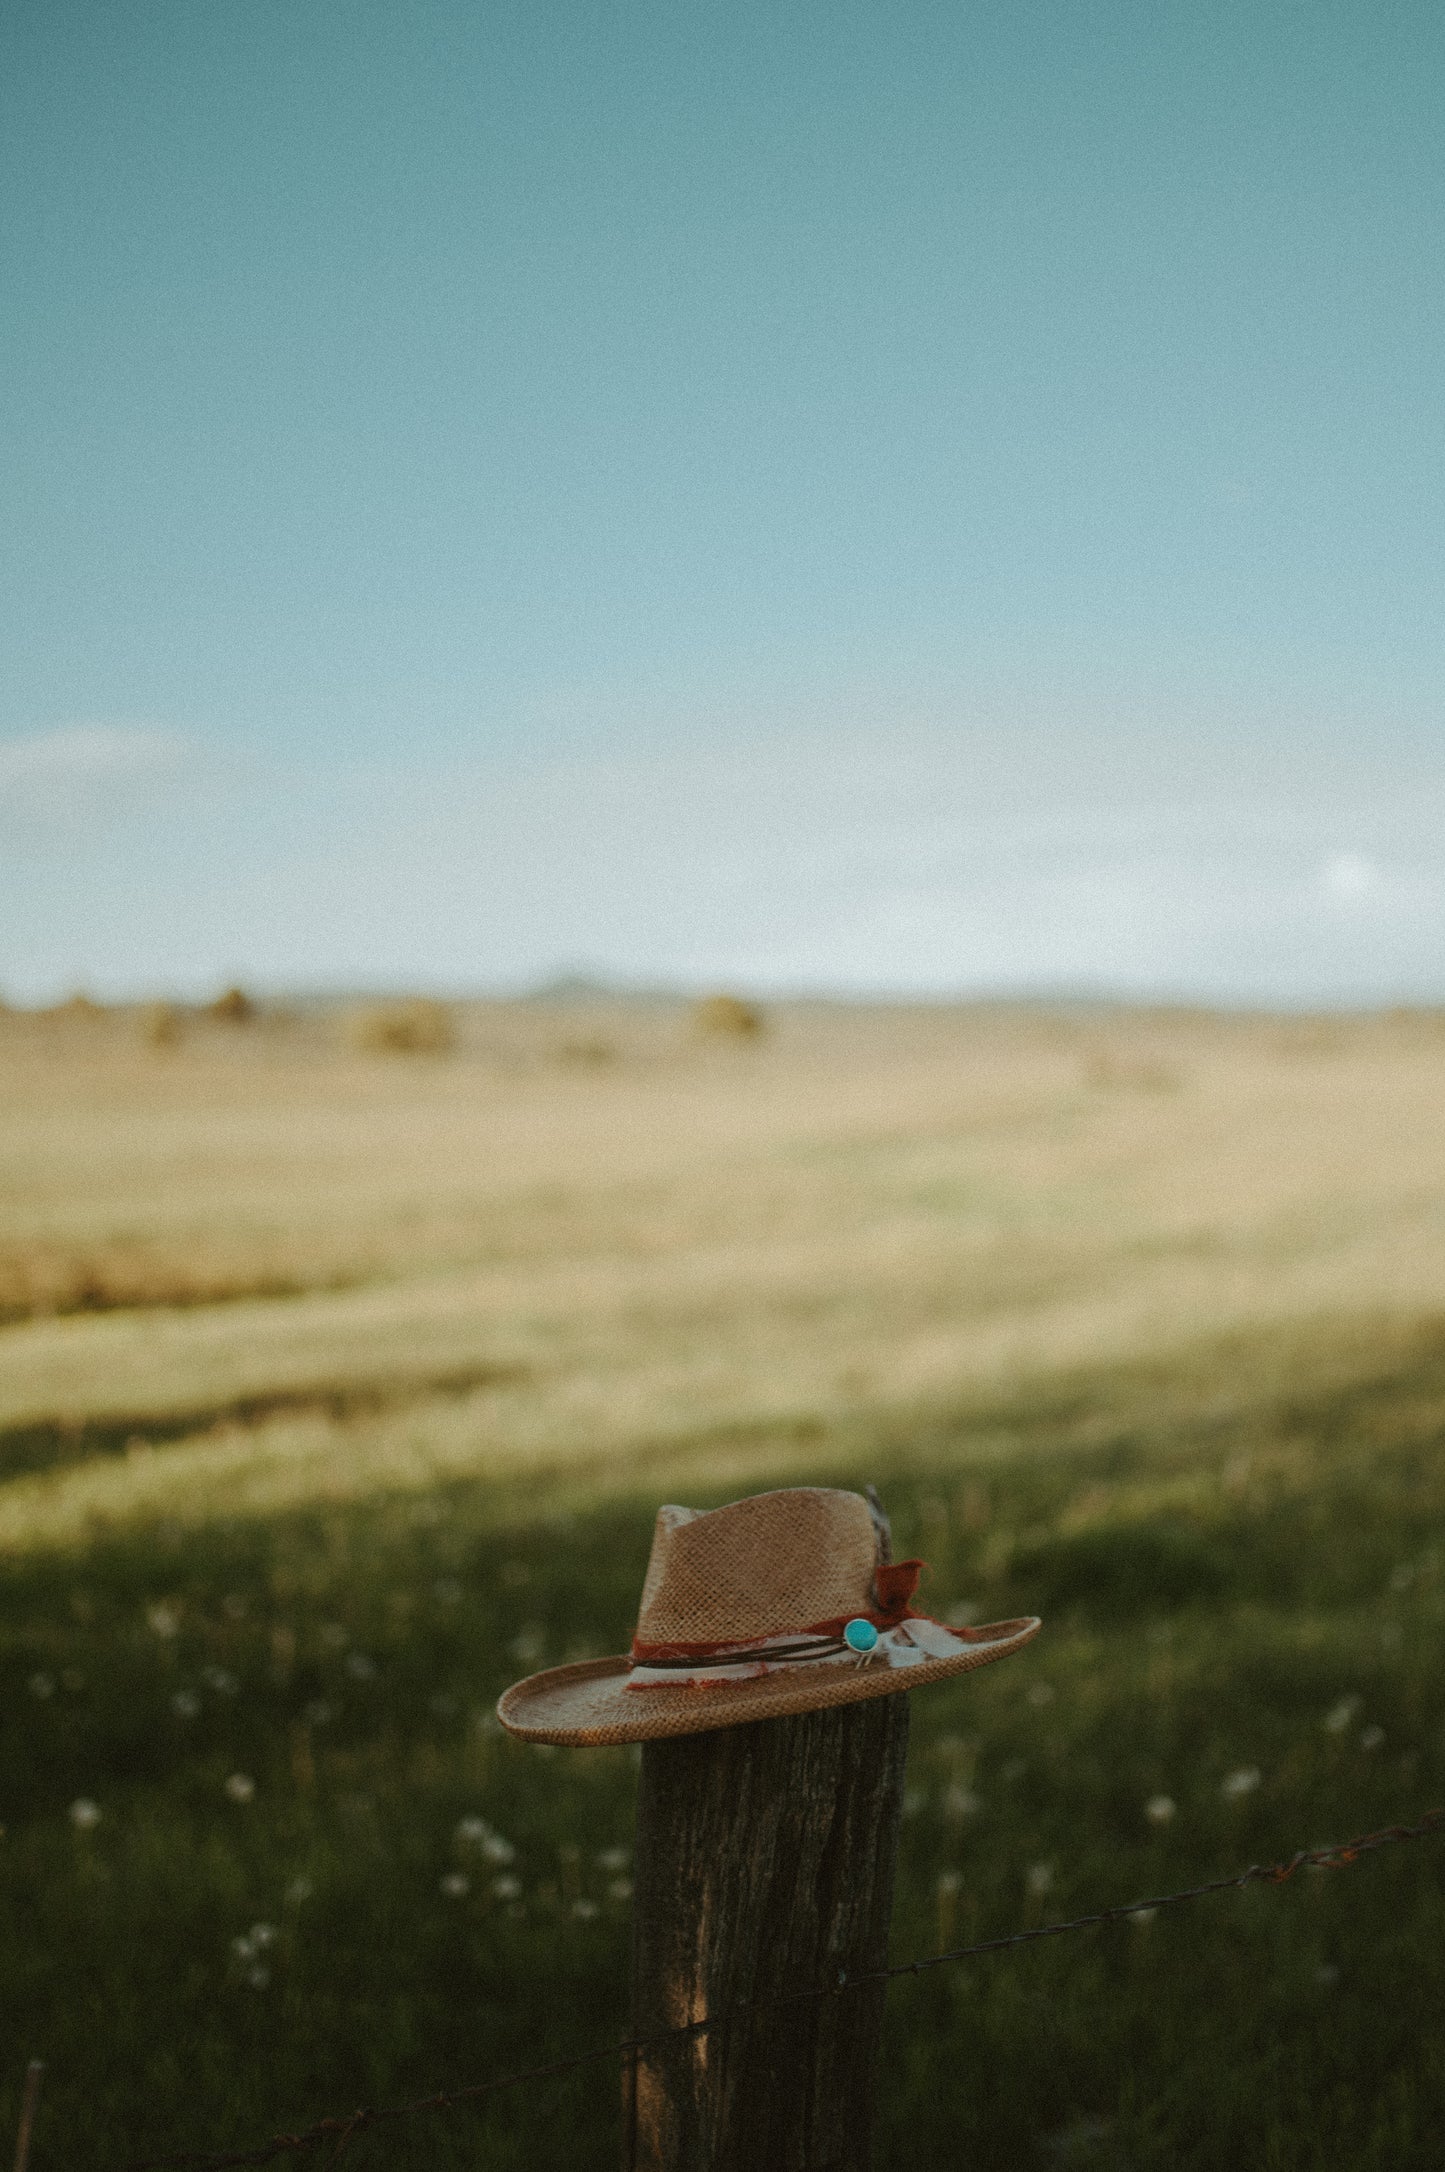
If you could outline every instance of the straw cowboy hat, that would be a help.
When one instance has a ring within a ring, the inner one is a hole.
[[[980,1627],[949,1628],[915,1609],[912,1602],[923,1562],[889,1562],[888,1527],[874,1499],[836,1489],[805,1487],[760,1494],[707,1513],[667,1505],[659,1511],[631,1654],[568,1665],[535,1674],[507,1689],[497,1706],[501,1723],[513,1734],[535,1742],[581,1746],[617,1745],[696,1733],[893,1694],[979,1667],[1015,1652],[1039,1631],[1039,1619],[1026,1617]]]

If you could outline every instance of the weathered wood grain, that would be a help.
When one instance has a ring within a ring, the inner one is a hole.
[[[908,1697],[900,1695],[644,1746],[640,1776],[634,1932],[634,2029],[639,2038],[745,2002],[823,1985],[885,1964],[908,1732]],[[867,2172],[883,1993],[881,1986],[733,2018],[705,2035],[644,2053],[624,2081],[623,2163],[633,2172]]]

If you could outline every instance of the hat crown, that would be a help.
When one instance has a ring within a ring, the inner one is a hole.
[[[872,1583],[879,1557],[879,1533],[867,1501],[859,1494],[839,1489],[802,1487],[761,1494],[706,1513],[667,1506],[659,1511],[638,1617],[637,1641],[648,1645],[740,1642],[808,1627],[817,1622],[864,1611],[873,1604]]]

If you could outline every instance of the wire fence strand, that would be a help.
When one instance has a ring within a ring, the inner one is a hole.
[[[1343,1868],[1390,1845],[1425,1838],[1445,1831],[1445,1807],[1426,1811],[1416,1824],[1388,1826],[1341,1843],[1297,1850],[1292,1856],[1173,1892],[1127,1903],[879,1969],[847,1975],[828,1985],[735,2004],[697,2021],[641,2038],[632,2038],[563,2059],[401,2103],[325,2118],[298,2132],[278,2134],[253,2148],[220,2153],[181,2152],[132,2163],[125,2172],[235,2172],[334,2143],[338,2152],[357,2134],[377,2125],[454,2108],[526,2084],[558,2079],[595,2064],[635,2059],[668,2043],[695,2038],[742,2016],[814,2002],[1055,1937],[1136,1918],[1255,1883],[1282,1885],[1303,1868]]]

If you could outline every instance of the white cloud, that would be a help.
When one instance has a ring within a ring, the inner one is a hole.
[[[131,796],[138,787],[170,777],[190,758],[190,742],[180,733],[156,727],[78,723],[0,743],[0,811],[42,824],[71,821],[110,805],[117,790]]]
[[[705,741],[644,755],[608,751],[437,762],[403,748],[376,764],[267,764],[161,733],[77,728],[3,750],[0,795],[68,777],[97,810],[129,799],[133,819],[59,826],[29,854],[0,852],[0,985],[36,997],[68,988],[202,990],[221,981],[522,985],[577,963],[627,979],[912,991],[1073,987],[1263,1000],[1388,1000],[1445,993],[1445,782],[1390,798],[1338,789],[1312,802],[1294,788],[1161,791],[1155,779],[1088,778],[1037,749],[921,735],[801,734],[741,745]]]
[[[1378,886],[1379,872],[1372,860],[1354,851],[1336,854],[1329,860],[1322,871],[1322,882],[1330,896],[1341,901],[1349,902],[1362,898]]]

